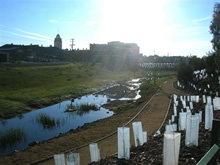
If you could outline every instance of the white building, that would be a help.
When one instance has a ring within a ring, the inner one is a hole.
[[[54,47],[59,47],[57,48],[62,49],[62,40],[59,34],[57,34],[55,39],[54,42]]]

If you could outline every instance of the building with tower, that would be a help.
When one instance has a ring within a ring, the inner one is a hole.
[[[59,34],[57,34],[55,39],[54,42],[54,47],[56,47],[60,49],[62,49],[62,40]]]

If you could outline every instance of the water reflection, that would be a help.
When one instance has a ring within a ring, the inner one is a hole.
[[[26,140],[26,134],[23,129],[19,128],[11,128],[5,131],[5,132],[0,134],[0,151],[4,152],[7,148],[10,148],[15,145],[19,143],[27,141]]]
[[[22,137],[21,139],[17,138],[19,140],[15,143],[11,143],[10,148],[8,145],[4,146],[2,142],[1,148],[5,148],[4,152],[0,152],[0,157],[1,157],[14,151],[15,150],[21,150],[27,148],[29,144],[35,141],[39,141],[40,142],[46,140],[67,132],[70,130],[75,129],[82,126],[86,123],[90,123],[98,120],[112,116],[114,113],[102,107],[105,104],[109,101],[116,99],[137,99],[139,96],[139,83],[137,80],[128,82],[126,85],[116,85],[101,91],[94,94],[84,96],[71,100],[64,101],[57,104],[53,105],[30,112],[11,119],[5,120],[1,120],[0,129],[0,135],[4,134],[8,129],[16,127],[22,128],[25,133],[25,141]],[[85,104],[91,105],[94,104],[97,108],[95,111],[91,108],[85,111],[81,111],[77,110],[72,112],[65,112],[72,101],[73,106]]]

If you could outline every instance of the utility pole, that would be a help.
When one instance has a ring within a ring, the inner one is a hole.
[[[74,42],[74,39],[73,38],[70,40],[71,44],[70,45],[72,51],[73,49],[74,44],[75,46]]]

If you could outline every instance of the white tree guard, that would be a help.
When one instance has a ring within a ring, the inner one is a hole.
[[[188,139],[190,139],[190,135],[191,131],[190,128],[191,130],[191,121],[190,123],[191,116],[191,112],[187,112],[186,117],[186,129],[185,142],[186,147],[188,143]]]
[[[179,128],[180,132],[181,130],[185,130],[186,128],[186,112],[180,112],[179,115]]]
[[[203,95],[202,97],[203,99],[203,103],[206,103],[206,95]]]
[[[194,96],[190,96],[191,103],[192,101],[193,103],[195,99]]]
[[[119,159],[124,158],[128,160],[129,158],[130,160],[130,128],[126,127],[122,127],[118,128],[117,134],[118,136],[118,157]]]
[[[190,108],[192,111],[193,107],[193,102],[188,103],[190,104]]]
[[[66,164],[65,161],[65,157],[63,153],[59,154],[54,155],[54,159],[55,165],[65,165]]]
[[[164,134],[164,138],[163,151],[163,165],[176,165],[178,164],[179,156],[180,144],[181,134],[179,133],[174,133],[168,132]]]
[[[190,96],[187,96],[187,100],[189,103],[190,99]]]
[[[195,97],[195,102],[198,103],[200,98],[199,99],[199,95],[195,96],[196,98]]]
[[[132,123],[133,131],[134,135],[135,147],[143,145],[143,134],[142,123],[140,122],[134,122]]]
[[[199,111],[200,117],[200,122],[202,122],[202,111]]]
[[[220,110],[220,97],[215,97],[213,100],[214,111],[215,110]]]
[[[199,119],[199,124],[201,121],[201,114],[199,113],[195,113],[195,117],[196,115]]]
[[[79,153],[71,153],[67,154],[66,160],[66,164],[69,165],[80,165],[80,157]]]
[[[216,91],[216,97],[220,96],[219,95],[218,91],[217,93]]]
[[[177,95],[173,94],[173,98],[175,102],[177,99]]]
[[[146,143],[147,141],[147,131],[143,131],[143,143]]]
[[[171,122],[174,122],[175,120],[175,115],[172,115],[171,118]]]
[[[98,162],[100,159],[100,151],[98,147],[98,144],[96,143],[92,143],[89,145],[90,151],[91,162]]]
[[[207,96],[207,105],[212,105],[212,100],[211,96]]]
[[[165,128],[165,131],[168,132],[173,132],[177,131],[177,124],[175,123],[171,124],[167,124]]]
[[[182,102],[183,108],[186,108],[186,103],[183,99]]]
[[[174,104],[173,111],[174,109],[174,116],[177,116],[177,108]]]
[[[186,133],[185,145],[189,147],[196,146],[198,146],[198,142],[199,130],[199,117],[196,115],[192,115],[190,119],[190,131],[189,131]],[[189,134],[188,136],[187,134],[188,132]]]
[[[179,102],[178,101],[174,101],[174,105],[177,107],[179,104],[178,105]]]
[[[186,106],[186,112],[191,112],[190,107]]]
[[[212,128],[213,113],[213,106],[211,105],[206,105],[205,108],[205,129],[207,129],[211,130]]]

